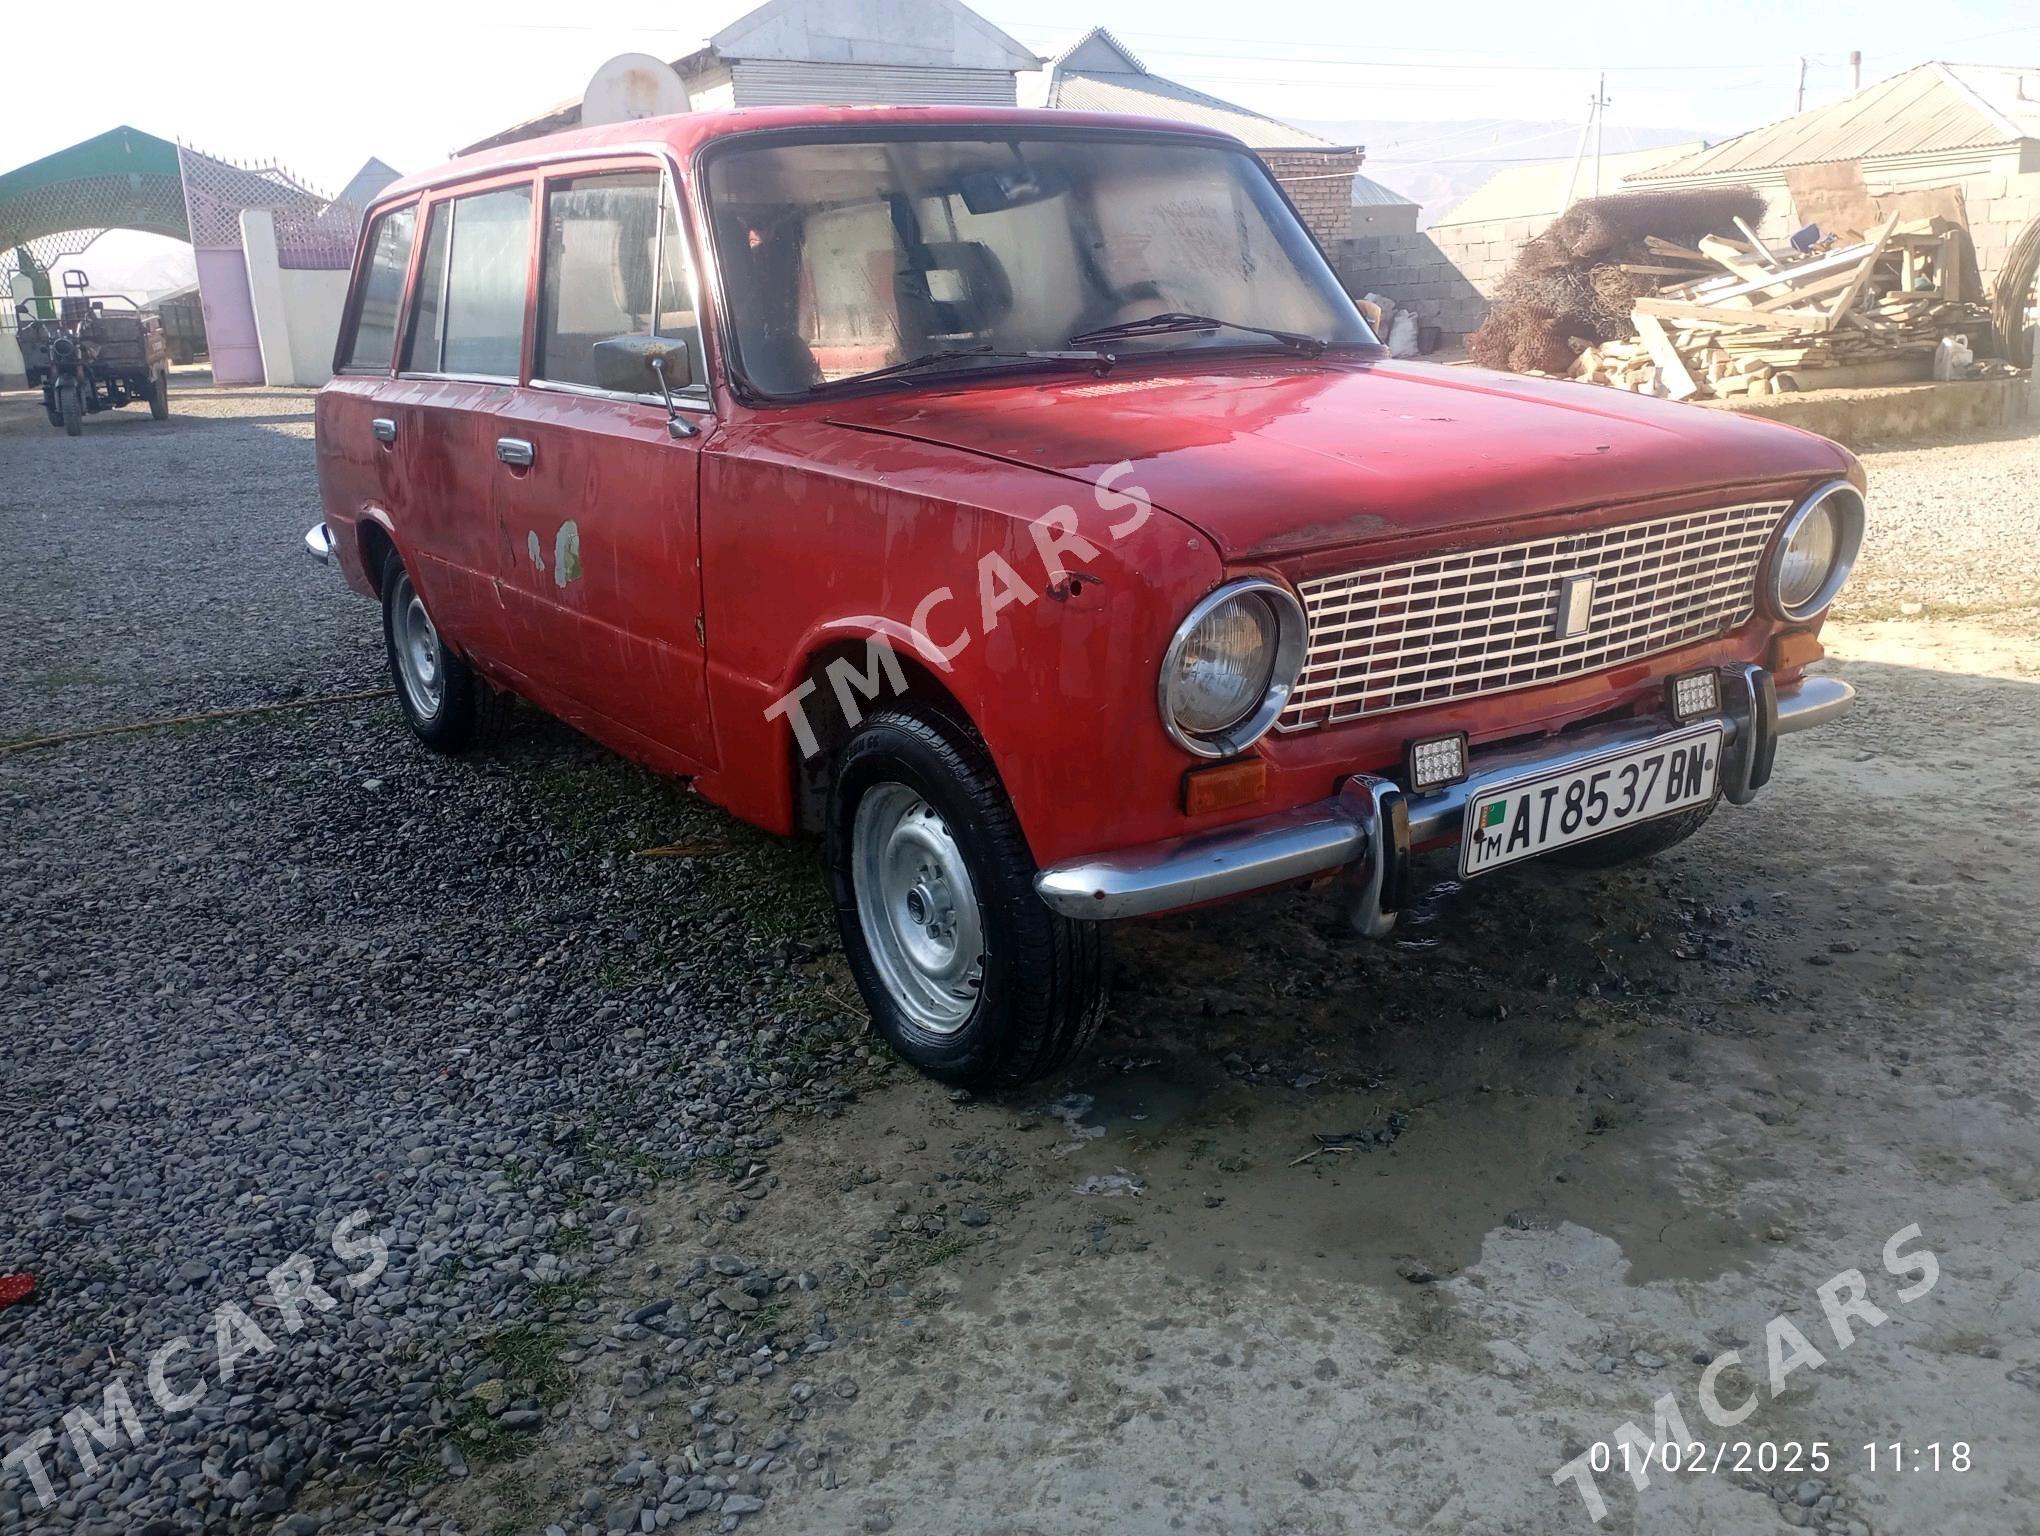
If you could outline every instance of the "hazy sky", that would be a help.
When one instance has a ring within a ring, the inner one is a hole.
[[[1012,0],[988,0],[975,8],[1038,52],[1048,52],[1094,23],[1109,26],[1151,69],[1273,115],[1311,119],[1580,118],[1598,67],[1609,69],[1610,122],[1728,132],[1791,113],[1800,54],[1809,54],[1809,101],[1846,91],[1848,50],[1862,49],[1866,82],[1931,57],[2040,64],[2040,11],[2031,0],[1855,0],[1851,3],[1594,4],[1552,8],[1508,0],[1466,0],[1406,9],[1304,0],[1249,6],[1206,0],[1043,0],[1045,12]],[[10,71],[0,146],[3,171],[122,121],[230,158],[279,160],[330,192],[371,153],[406,171],[578,92],[601,60],[628,49],[674,58],[751,5],[537,0],[418,0],[409,6],[183,0],[126,43],[90,49],[87,86],[66,66]]]

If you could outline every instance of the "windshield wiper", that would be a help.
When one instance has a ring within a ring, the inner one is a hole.
[[[1115,359],[1108,353],[1093,349],[1055,351],[1051,350],[1003,351],[988,347],[931,351],[882,367],[825,381],[823,388],[873,381],[910,374],[953,363],[989,364],[998,367],[1012,366],[1081,364],[1101,372],[1110,367]]]
[[[1079,346],[1115,339],[1126,339],[1223,328],[1246,332],[1268,338],[1299,354],[1314,357],[1325,351],[1329,343],[1315,336],[1183,312],[1166,312],[1138,319],[1125,321],[1076,333],[1067,338],[1068,345]]]

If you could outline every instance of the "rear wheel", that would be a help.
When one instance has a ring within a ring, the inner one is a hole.
[[[425,745],[443,753],[459,753],[491,741],[499,732],[508,701],[482,680],[465,661],[445,647],[398,554],[393,549],[386,558],[381,583],[387,657],[399,704],[411,729]]]
[[[81,435],[85,412],[81,392],[75,383],[60,384],[57,390],[58,410],[63,429],[68,436],[76,437]]]
[[[1670,816],[1662,817],[1599,838],[1554,851],[1549,857],[1555,862],[1582,869],[1609,869],[1643,861],[1682,842],[1698,831],[1714,812],[1719,799]]]
[[[854,975],[879,1030],[900,1055],[931,1077],[972,1086],[1009,1087],[1064,1066],[1088,1041],[1102,1017],[1106,993],[1106,938],[1098,924],[1071,921],[1048,910],[1033,890],[1034,867],[1012,809],[979,743],[961,726],[940,718],[888,710],[870,718],[842,750],[831,789],[827,825],[828,873],[838,921]]]
[[[169,406],[167,370],[159,370],[153,378],[148,398],[151,417],[157,421],[167,420],[169,416]]]

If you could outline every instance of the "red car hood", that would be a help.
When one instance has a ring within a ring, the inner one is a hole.
[[[1288,362],[1217,370],[1016,382],[845,402],[828,413],[840,425],[902,436],[1092,482],[1124,461],[1117,487],[1142,489],[1156,504],[1202,529],[1228,561],[1268,560],[1405,533],[1471,529],[1533,516],[1705,490],[1844,474],[1853,461],[1842,448],[1811,434],[1730,413],[1684,406],[1604,388],[1458,368],[1387,362],[1317,366]]]

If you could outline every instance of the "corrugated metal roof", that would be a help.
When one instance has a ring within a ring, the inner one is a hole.
[[[1952,66],[1937,62],[1917,66],[1844,99],[1760,128],[1630,178],[1639,181],[1738,176],[1809,164],[1982,149],[2010,145],[2025,137],[2040,137],[2040,102],[2017,103],[2021,80],[2032,80],[2035,72],[1992,66]],[[2019,104],[2023,123],[2003,108]]]
[[[1510,167],[1498,172],[1432,222],[1434,228],[1517,219],[1548,219],[1556,216],[1566,200],[1566,181],[1574,166],[1572,157]],[[1697,142],[1602,155],[1600,185],[1603,194],[1623,190],[1623,181],[1705,147]],[[1593,161],[1590,155],[1581,159],[1578,182],[1573,190],[1576,198],[1595,195]]]
[[[1152,117],[1208,127],[1234,135],[1254,149],[1328,149],[1341,148],[1312,134],[1148,73],[1060,72],[1049,94],[1048,105],[1056,108]]]
[[[1946,63],[1942,66],[1957,81],[1972,91],[1992,110],[2006,119],[2017,137],[2040,139],[2040,68]]]
[[[1355,206],[1417,206],[1414,200],[1404,196],[1363,175],[1355,175],[1353,182],[1352,200]]]

